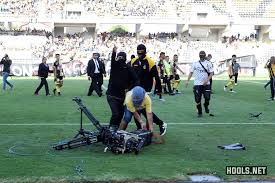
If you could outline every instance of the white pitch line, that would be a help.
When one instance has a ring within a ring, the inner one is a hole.
[[[263,123],[257,122],[259,123],[254,123],[250,122],[252,123],[168,123],[168,127],[170,125],[275,125],[275,123]],[[0,126],[79,126],[79,124],[69,123],[60,124],[60,123],[55,124],[43,123],[28,123],[24,124],[0,124]],[[107,125],[109,124],[105,123],[101,125]],[[89,125],[91,124],[86,124]]]
[[[241,81],[242,82],[250,83],[257,84],[265,85],[267,82],[266,83],[254,81],[249,81],[247,80],[243,81],[245,80]]]

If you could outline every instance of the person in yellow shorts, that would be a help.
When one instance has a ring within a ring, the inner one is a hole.
[[[232,65],[230,62],[228,69],[228,71],[229,79],[227,83],[224,87],[224,91],[228,91],[226,90],[229,89],[229,92],[236,93],[233,89],[234,89],[235,81],[233,77],[233,72]]]
[[[54,75],[55,89],[53,91],[54,95],[56,95],[56,91],[59,96],[61,95],[61,88],[63,85],[63,78],[65,77],[62,65],[60,62],[60,54],[56,54],[55,57],[56,57],[56,61],[54,62],[53,69]]]

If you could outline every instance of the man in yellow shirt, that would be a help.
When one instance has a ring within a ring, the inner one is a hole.
[[[269,63],[265,65],[267,66],[264,67],[268,68],[270,76],[270,84],[271,94],[271,98],[267,100],[274,101],[275,91],[275,58],[273,55],[270,59]]]
[[[142,87],[138,86],[135,86],[131,91],[127,92],[125,100],[125,108],[124,117],[120,125],[120,130],[125,130],[130,122],[132,118],[133,115],[140,125],[141,125],[142,129],[146,129],[150,131],[153,131],[153,121],[152,108],[152,104],[151,100],[149,96]],[[143,112],[141,111],[146,112],[146,117],[147,123],[145,126],[144,124],[141,117],[138,112]]]

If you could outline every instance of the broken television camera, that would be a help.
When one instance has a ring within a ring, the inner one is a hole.
[[[136,154],[138,154],[144,146],[151,144],[153,134],[149,131],[140,129],[132,132],[128,132],[120,130],[115,130],[106,126],[102,126],[100,123],[84,105],[80,98],[76,97],[72,99],[78,104],[80,112],[80,128],[78,132],[73,139],[66,141],[62,141],[54,146],[52,147],[56,150],[71,149],[76,148],[81,146],[92,145],[90,144],[101,142],[106,146],[104,152],[108,150],[112,152],[117,154],[124,153],[129,153],[133,152]],[[83,112],[87,116],[91,123],[96,127],[96,131],[88,131],[83,129]]]

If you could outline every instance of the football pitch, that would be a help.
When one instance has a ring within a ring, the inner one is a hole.
[[[235,89],[237,93],[223,92],[223,86],[226,81],[221,79],[214,80],[214,93],[211,97],[210,112],[216,116],[212,117],[204,114],[203,118],[197,118],[195,108],[191,81],[188,88],[184,88],[182,81],[180,90],[184,93],[173,96],[164,95],[165,103],[153,98],[153,111],[168,124],[165,144],[153,144],[144,148],[139,155],[131,154],[116,155],[110,152],[104,153],[104,147],[101,143],[76,149],[60,151],[54,151],[51,146],[62,140],[73,138],[79,128],[79,122],[80,116],[77,105],[72,101],[73,97],[78,96],[99,121],[105,124],[109,122],[111,112],[106,99],[106,95],[100,98],[96,95],[86,97],[89,81],[82,79],[65,78],[62,96],[56,96],[46,97],[43,87],[38,97],[33,94],[40,81],[36,79],[14,78],[9,80],[16,86],[13,91],[0,92],[0,182],[54,182],[97,181],[189,181],[189,175],[200,174],[206,174],[215,175],[226,181],[257,180],[275,180],[275,102],[266,101],[270,96],[269,88],[264,91],[265,78],[241,78]],[[267,166],[267,176],[255,176],[226,175],[226,166]],[[247,150],[221,150],[216,146],[242,142]],[[84,117],[85,129],[94,129],[86,117]],[[259,117],[250,117],[250,113],[256,114],[262,112]],[[53,89],[53,80],[49,79],[49,88]],[[133,121],[129,130],[136,129]],[[158,127],[154,125],[154,130],[158,132]],[[107,82],[103,85],[107,86]]]

